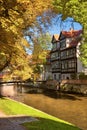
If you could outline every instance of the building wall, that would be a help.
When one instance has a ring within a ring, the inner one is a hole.
[[[61,74],[61,80],[71,79],[71,73],[64,73],[66,74]]]
[[[61,77],[61,73],[52,73],[53,80],[54,79],[58,81],[60,81]]]
[[[77,73],[83,72],[84,70],[84,66],[83,68],[82,63],[78,57],[77,59]]]

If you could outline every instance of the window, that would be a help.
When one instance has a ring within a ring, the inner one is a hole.
[[[68,61],[68,67],[71,68],[76,68],[76,62],[73,58],[72,60]]]
[[[54,78],[56,81],[56,74],[54,74]]]
[[[55,53],[52,53],[51,55],[51,59],[55,59]]]
[[[57,46],[57,44],[55,42],[52,47],[53,50],[56,50]]]
[[[70,49],[66,50],[65,50],[61,52],[61,58],[63,59],[72,57],[76,57],[74,56],[76,55],[75,48]]]
[[[69,47],[72,40],[72,38],[66,38],[66,47]]]
[[[64,78],[62,79],[65,79],[65,75],[61,76]]]
[[[64,52],[61,52],[61,58],[66,58],[66,51],[62,51]]]
[[[56,52],[55,52],[51,54],[51,59],[55,59],[54,60],[59,58],[60,54],[58,51]]]
[[[68,52],[69,56],[75,56],[75,52],[76,54],[75,49],[76,48],[73,48],[67,51],[70,51]]]
[[[57,59],[60,55],[61,54],[57,51],[55,54],[55,56]]]
[[[60,48],[60,44],[61,43],[57,42],[57,48]]]
[[[65,48],[66,46],[66,40],[65,39],[61,41],[60,44],[61,48]]]
[[[73,60],[70,60],[62,61],[62,69],[76,68],[74,67],[76,67],[76,63],[75,60],[71,59]]]
[[[58,68],[60,68],[60,62],[58,61],[55,62],[55,67]]]
[[[61,80],[61,74],[59,74],[59,80]]]
[[[73,60],[71,61],[72,67],[72,68],[76,67],[76,63],[75,60]]]
[[[66,61],[62,61],[62,69],[66,69],[67,67],[67,62]]]
[[[68,67],[71,68],[72,68],[71,59],[68,63]]]

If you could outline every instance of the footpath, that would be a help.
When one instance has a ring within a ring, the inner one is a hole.
[[[4,114],[4,113],[0,111],[0,130],[26,130],[26,128],[20,124],[23,124],[21,123],[28,122],[35,121],[36,119],[32,117],[21,115],[17,116],[19,115],[15,116],[8,116]]]

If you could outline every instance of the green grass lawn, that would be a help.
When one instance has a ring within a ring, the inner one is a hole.
[[[0,110],[4,112],[5,114],[10,115],[25,115],[34,117],[39,119],[39,121],[35,121],[28,123],[29,122],[22,124],[28,128],[26,129],[33,130],[80,130],[80,129],[69,123],[65,121],[59,119],[53,116],[47,114],[38,110],[23,104],[19,102],[14,101],[6,98],[0,98]]]

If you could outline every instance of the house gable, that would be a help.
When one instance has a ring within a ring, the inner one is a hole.
[[[66,38],[66,36],[61,32],[59,37],[59,41],[60,41]]]
[[[55,43],[59,41],[59,35],[58,34],[54,34],[52,38],[52,41],[50,42]]]

